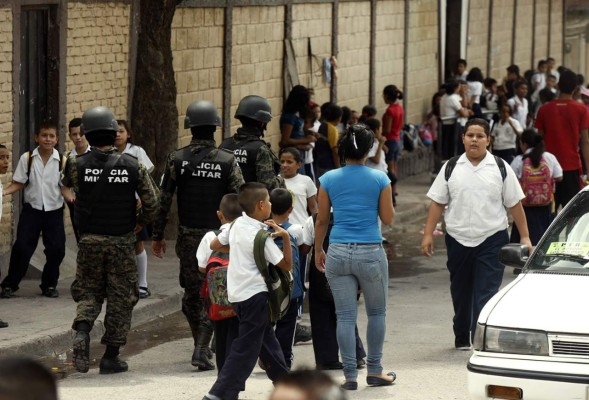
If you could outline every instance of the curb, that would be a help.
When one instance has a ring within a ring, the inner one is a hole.
[[[49,331],[46,335],[39,337],[8,347],[2,348],[1,353],[2,357],[11,355],[26,356],[37,358],[56,356],[63,354],[70,350],[73,333],[72,329],[65,329],[62,327]],[[152,294],[152,300],[141,300],[133,311],[131,326],[131,330],[137,326],[180,310],[183,291],[181,290],[170,294]],[[90,335],[92,341],[99,341],[105,330],[102,319],[97,319],[91,332]]]

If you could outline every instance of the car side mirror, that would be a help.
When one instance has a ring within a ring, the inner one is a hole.
[[[529,256],[529,249],[526,245],[511,243],[506,245],[501,248],[500,253],[499,259],[502,264],[513,267],[522,268],[528,260]]]

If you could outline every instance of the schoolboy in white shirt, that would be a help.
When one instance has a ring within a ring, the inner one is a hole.
[[[448,205],[444,215],[447,233],[445,237],[448,258],[447,267],[450,273],[450,288],[454,309],[453,325],[456,349],[463,350],[470,349],[471,338],[474,333],[479,314],[485,304],[498,290],[502,282],[504,266],[499,262],[498,255],[501,247],[509,242],[507,210],[508,208],[521,235],[520,242],[531,248],[526,219],[521,201],[525,197],[514,171],[504,162],[505,178],[498,163],[504,163],[501,159],[497,160],[486,150],[490,142],[489,122],[475,117],[467,122],[465,132],[462,137],[466,152],[459,158],[451,175],[446,181],[446,170],[448,163],[442,168],[427,194],[431,200],[421,245],[422,253],[427,256],[432,256],[434,247],[433,230]]]
[[[239,319],[239,334],[234,340],[229,353],[215,383],[203,400],[228,400],[237,399],[240,391],[253,370],[259,357],[266,368],[266,373],[271,380],[275,381],[288,373],[283,354],[269,319],[268,296],[268,289],[255,263],[253,250],[255,237],[258,231],[269,226],[275,230],[271,237],[281,236],[283,243],[283,253],[271,239],[265,242],[264,255],[267,261],[286,271],[292,271],[292,257],[289,233],[271,220],[267,220],[271,212],[271,205],[268,191],[265,185],[257,182],[250,182],[241,186],[238,195],[238,201],[244,211],[243,215],[235,220],[232,228],[221,232],[211,243],[211,249],[217,251],[225,250],[229,246],[230,260],[228,265],[227,282],[228,297]]]
[[[18,224],[16,241],[12,247],[8,273],[1,284],[2,290],[0,297],[9,299],[19,288],[19,284],[25,275],[41,234],[45,248],[46,262],[43,269],[40,287],[44,296],[52,298],[58,297],[57,285],[59,277],[59,267],[65,255],[65,237],[63,217],[63,199],[60,187],[60,172],[64,159],[55,148],[58,141],[57,128],[53,123],[43,123],[34,137],[39,146],[30,153],[24,153],[20,158],[18,165],[13,174],[12,183],[3,191],[4,195],[12,194],[24,188],[24,204]]]

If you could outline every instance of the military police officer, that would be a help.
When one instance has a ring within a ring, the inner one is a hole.
[[[177,198],[179,225],[176,246],[176,253],[180,260],[180,284],[185,290],[182,302],[182,310],[188,320],[193,336],[195,348],[192,358],[192,365],[202,370],[215,369],[210,359],[212,355],[208,346],[212,335],[212,327],[204,308],[204,301],[199,295],[204,277],[195,264],[195,254],[202,238],[207,232],[218,228],[219,224],[216,214],[222,197],[227,193],[236,192],[244,182],[241,171],[232,152],[217,149],[214,140],[214,133],[220,122],[216,107],[209,101],[195,101],[186,110],[185,129],[191,128],[192,140],[188,146],[172,152],[168,157],[161,185],[160,207],[153,226],[152,252],[158,257],[163,257],[165,250],[164,232],[174,193],[177,191]]]
[[[240,120],[242,126],[233,137],[224,140],[220,147],[234,152],[246,182],[257,182],[264,183],[270,192],[273,188],[286,187],[283,178],[277,175],[280,169],[279,161],[266,142],[261,139],[268,124],[272,118],[270,103],[264,98],[254,95],[248,95],[241,100],[235,114],[235,118]]]
[[[134,229],[152,220],[157,210],[158,191],[147,171],[135,158],[127,154],[119,155],[114,147],[118,126],[112,112],[104,107],[94,107],[84,113],[82,119],[82,129],[92,147],[88,153],[68,158],[62,181],[65,187],[73,188],[77,198],[70,197],[66,200],[76,203],[75,215],[80,235],[76,276],[71,288],[72,297],[77,303],[77,313],[72,327],[76,332],[73,343],[73,365],[80,372],[87,372],[89,368],[89,334],[105,300],[108,304],[104,320],[105,332],[101,341],[107,348],[100,362],[100,373],[115,373],[128,371],[127,363],[119,359],[119,347],[125,344],[131,322],[132,310],[138,300],[138,278],[134,250],[135,238]],[[143,205],[140,221],[136,215],[136,192]]]

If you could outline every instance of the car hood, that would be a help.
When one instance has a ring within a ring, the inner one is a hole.
[[[589,275],[575,274],[525,273],[520,276],[491,299],[481,314],[479,321],[492,326],[538,330],[559,333],[572,333],[589,334],[589,320],[586,316],[586,306],[589,302]]]

